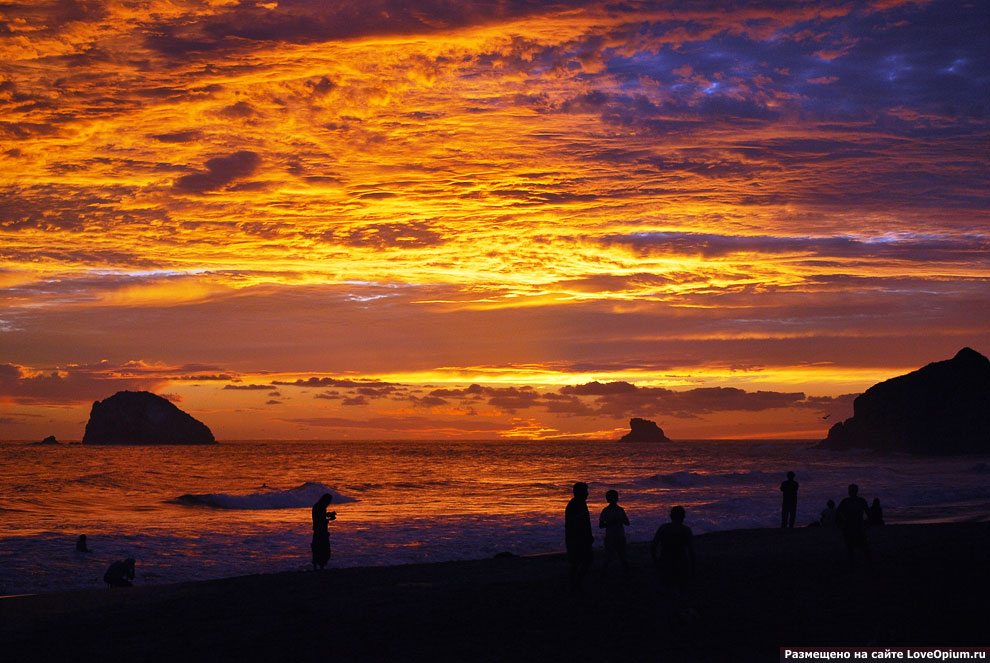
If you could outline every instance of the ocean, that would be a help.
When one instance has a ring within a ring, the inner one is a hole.
[[[780,483],[791,469],[800,485],[796,519],[800,527],[816,520],[827,499],[841,500],[849,483],[858,483],[867,501],[879,496],[888,523],[990,520],[990,455],[943,458],[815,450],[809,440],[688,440],[657,446],[600,441],[238,441],[203,447],[103,447],[0,442],[0,596],[103,587],[102,576],[110,562],[132,556],[137,560],[135,585],[147,585],[310,568],[311,506],[325,491],[333,493],[337,520],[330,524],[334,568],[487,558],[501,552],[529,554],[563,550],[563,511],[575,480],[591,484],[589,503],[595,528],[607,489],[616,489],[632,523],[626,532],[631,541],[648,541],[675,504],[687,508],[687,523],[697,533],[729,529],[780,526]],[[76,553],[75,540],[86,533],[92,553]]]

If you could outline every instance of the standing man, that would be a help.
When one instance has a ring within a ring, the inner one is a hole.
[[[593,556],[592,549],[593,538],[589,511],[586,501],[589,494],[588,483],[578,482],[573,485],[573,497],[568,503],[565,510],[565,540],[570,571],[569,577],[572,590],[580,591],[584,577],[591,568]]]
[[[696,560],[693,545],[693,535],[691,529],[684,525],[686,510],[681,506],[674,506],[670,512],[670,522],[660,526],[656,532],[650,546],[651,558],[660,578],[660,582],[679,599],[684,597],[695,574]]]
[[[864,499],[858,495],[858,484],[849,484],[848,489],[848,496],[841,501],[836,512],[836,521],[843,535],[847,552],[848,562],[851,569],[854,565],[854,551],[857,547],[862,549],[868,564],[872,562],[871,552],[867,542],[865,528],[869,507]]]
[[[608,505],[601,511],[599,522],[599,527],[605,530],[605,558],[602,568],[602,577],[604,578],[606,569],[613,557],[618,557],[624,573],[628,574],[629,568],[626,553],[626,542],[624,527],[630,525],[629,520],[623,508],[618,505],[619,493],[615,490],[608,490],[605,495]]]
[[[780,489],[783,494],[781,528],[793,528],[796,512],[796,507],[798,486],[798,482],[794,481],[795,474],[792,470],[787,473],[787,479],[780,484]]]

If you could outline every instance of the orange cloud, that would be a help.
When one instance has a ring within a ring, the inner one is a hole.
[[[60,372],[8,374],[11,398],[81,394],[112,378],[63,367],[144,357],[167,366],[222,364],[216,374],[305,380],[312,374],[422,385],[417,412],[440,406],[430,391],[479,383],[508,391],[487,396],[507,427],[510,414],[530,410],[530,388],[622,381],[648,388],[719,389],[836,395],[856,390],[878,375],[988,341],[985,40],[977,6],[947,9],[947,2],[823,2],[783,7],[750,3],[592,2],[518,3],[374,2],[24,2],[7,2],[0,12],[0,337],[8,367],[56,366]],[[323,407],[370,408],[388,385],[367,382],[363,386],[323,385]],[[540,410],[548,418],[511,429],[541,435],[567,434],[567,402],[559,399]],[[223,409],[258,406],[247,389],[216,390]],[[288,396],[268,410],[302,407]],[[207,404],[179,385],[186,403]],[[615,422],[587,422],[600,432]]]

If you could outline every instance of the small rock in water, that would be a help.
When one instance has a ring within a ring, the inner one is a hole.
[[[663,431],[655,422],[639,418],[632,418],[629,423],[630,425],[630,432],[621,438],[619,442],[636,442],[665,443],[670,441]]]

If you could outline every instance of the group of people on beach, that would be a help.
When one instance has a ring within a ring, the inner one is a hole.
[[[670,510],[670,522],[661,525],[656,531],[650,545],[651,558],[662,582],[676,591],[683,591],[695,572],[695,557],[692,530],[684,524],[687,512],[681,505]],[[865,534],[866,525],[883,525],[883,516],[879,498],[875,498],[871,507],[859,494],[859,485],[849,484],[848,495],[837,507],[831,498],[816,525],[837,528],[842,532],[851,565],[856,549],[861,549],[868,562],[872,558]],[[572,488],[573,495],[565,509],[565,542],[570,569],[569,578],[571,587],[580,591],[584,578],[592,567],[594,539],[588,505],[589,487],[586,482],[576,482]],[[619,493],[611,488],[605,494],[606,505],[599,515],[599,528],[604,530],[604,560],[601,569],[603,576],[613,560],[617,560],[624,572],[628,572],[625,529],[630,523],[625,510],[618,504]],[[311,547],[313,569],[324,569],[331,557],[328,523],[336,519],[336,512],[327,510],[334,496],[327,492],[312,507],[313,536]],[[781,529],[793,528],[796,515],[798,483],[792,470],[779,487],[782,494]]]
[[[680,505],[670,510],[670,521],[658,527],[650,545],[651,558],[663,584],[676,592],[683,592],[694,575],[696,563],[691,529],[684,524],[686,510]],[[858,484],[850,484],[847,489],[848,495],[837,506],[830,498],[816,526],[838,529],[843,536],[850,566],[854,563],[855,550],[861,550],[868,563],[873,560],[866,536],[866,528],[885,524],[879,497],[870,505],[860,496]],[[572,588],[580,590],[584,577],[591,568],[593,559],[592,546],[594,539],[588,505],[589,487],[584,481],[573,484],[573,495],[565,510],[565,540]],[[628,570],[625,533],[629,520],[624,509],[618,505],[618,491],[608,490],[605,495],[607,504],[599,516],[599,528],[605,529],[603,576],[612,560],[618,559],[624,571]],[[798,483],[792,470],[779,487],[782,494],[781,529],[793,528],[796,515]]]
[[[695,572],[695,558],[692,530],[684,524],[686,510],[681,505],[670,510],[670,522],[661,525],[656,531],[650,545],[651,558],[662,582],[676,591],[683,591]],[[859,486],[850,483],[847,496],[837,506],[830,498],[816,525],[824,527],[837,527],[842,533],[851,565],[856,549],[861,549],[868,562],[872,559],[865,533],[866,526],[883,525],[883,516],[879,498],[875,498],[871,506],[858,494]],[[565,508],[565,542],[570,569],[569,578],[572,588],[580,591],[584,578],[592,567],[594,539],[588,505],[589,488],[586,482],[576,482],[572,488],[573,496]],[[619,493],[611,488],[605,494],[606,505],[599,515],[599,529],[605,529],[603,577],[612,560],[618,560],[624,572],[628,572],[625,529],[630,523],[625,511],[618,503]],[[328,526],[336,517],[336,512],[327,510],[334,496],[326,492],[312,507],[313,538],[311,544],[313,569],[324,569],[332,557]],[[792,470],[779,487],[782,494],[781,528],[788,529],[794,526],[799,485]],[[129,587],[134,577],[135,559],[130,558],[111,564],[103,579],[111,587]],[[76,544],[76,551],[89,552],[85,535],[81,535]]]
[[[659,527],[650,545],[652,559],[663,581],[676,589],[684,589],[695,568],[695,558],[690,528],[684,525],[686,510],[677,505],[670,512],[671,521]],[[573,484],[573,496],[565,510],[565,540],[570,568],[570,584],[576,589],[580,589],[584,578],[592,566],[593,557],[592,546],[594,539],[587,502],[589,487],[584,481]],[[613,560],[617,560],[625,573],[629,568],[626,552],[625,528],[630,523],[624,509],[618,504],[619,494],[614,490],[608,490],[605,495],[607,504],[599,515],[599,529],[605,529],[603,575]],[[336,512],[326,511],[333,500],[332,494],[326,493],[314,504],[312,510],[313,537],[311,544],[313,570],[324,569],[331,558],[328,523],[336,519]]]
[[[660,576],[662,582],[676,591],[684,590],[695,571],[695,558],[692,533],[689,527],[684,525],[686,510],[679,505],[671,509],[670,522],[660,526],[653,537],[650,547],[652,561]],[[569,578],[572,589],[580,591],[584,578],[592,567],[594,538],[592,531],[590,513],[587,503],[589,488],[586,482],[577,482],[572,487],[573,496],[565,508],[565,542],[570,569]],[[602,568],[603,577],[612,559],[618,559],[625,573],[629,571],[626,549],[625,527],[630,524],[624,509],[618,504],[619,494],[614,490],[608,490],[605,495],[607,504],[599,516],[599,528],[605,530],[604,544],[605,556]]]
[[[865,499],[859,496],[859,485],[850,483],[847,489],[848,496],[842,499],[837,508],[833,499],[829,499],[817,522],[811,524],[827,528],[838,528],[843,535],[850,567],[854,562],[855,549],[861,549],[868,563],[873,560],[866,536],[866,527],[884,525],[883,513],[879,498],[875,498],[870,506]],[[796,511],[798,484],[793,471],[788,471],[786,480],[781,483],[780,488],[782,494],[781,529],[793,528]]]
[[[783,497],[781,515],[781,528],[793,528],[796,512],[798,484],[793,471],[788,471],[786,480],[781,483],[780,488]],[[817,523],[811,524],[825,527],[834,527],[841,524],[834,500],[829,499]],[[866,524],[870,526],[884,525],[883,512],[879,498],[875,497],[871,505],[865,507],[865,514]],[[859,485],[849,484],[850,497],[858,497]],[[857,498],[865,503],[863,498]],[[842,501],[846,502],[848,498]]]

